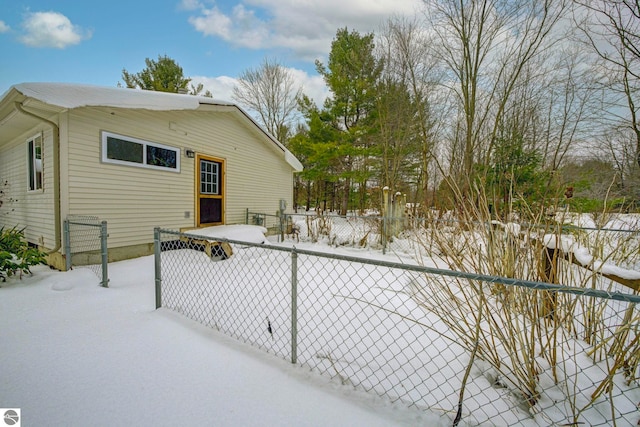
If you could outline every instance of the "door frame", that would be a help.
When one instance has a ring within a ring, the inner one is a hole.
[[[201,227],[225,224],[226,208],[226,160],[222,158],[203,154],[196,154],[195,175],[195,194],[196,227]],[[219,189],[220,194],[215,195],[205,194],[201,194],[201,160],[203,160],[218,163],[221,165],[220,170],[220,178]],[[200,216],[200,200],[203,198],[221,199],[221,222],[209,223],[201,223]]]

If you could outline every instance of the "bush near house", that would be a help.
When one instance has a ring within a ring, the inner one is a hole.
[[[9,277],[17,273],[21,276],[23,273],[30,274],[30,266],[41,264],[46,264],[45,258],[46,254],[38,249],[29,245],[24,238],[24,229],[19,230],[14,227],[10,229],[5,229],[5,227],[0,227],[0,280],[5,281]]]

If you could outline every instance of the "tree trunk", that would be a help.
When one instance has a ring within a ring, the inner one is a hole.
[[[348,210],[348,206],[350,194],[351,186],[351,180],[350,178],[346,178],[343,190],[342,201],[340,208],[340,215],[345,216],[346,216]]]

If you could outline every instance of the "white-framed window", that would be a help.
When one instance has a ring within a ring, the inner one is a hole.
[[[210,195],[221,195],[221,187],[220,183],[221,179],[221,174],[222,164],[223,163],[209,160],[203,159],[200,162],[200,172],[201,176],[200,181],[200,193]]]
[[[33,191],[42,190],[43,186],[43,137],[41,133],[27,140],[28,186],[28,190]]]
[[[180,149],[149,141],[104,131],[101,132],[102,146],[102,161],[106,163],[110,163],[148,168],[176,172],[180,172]]]

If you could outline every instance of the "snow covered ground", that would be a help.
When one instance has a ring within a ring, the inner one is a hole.
[[[335,426],[354,426],[451,425],[450,405],[438,411],[438,415],[404,407],[322,377],[306,368],[292,365],[278,357],[237,341],[168,309],[154,310],[153,256],[109,265],[110,289],[99,288],[96,276],[87,268],[63,273],[40,267],[34,269],[34,275],[0,284],[0,408],[21,408],[24,425],[107,426],[120,424],[135,425],[181,425],[252,426],[256,425]],[[261,243],[264,237],[261,227],[244,226],[199,230],[198,234]],[[295,247],[345,254],[355,251],[372,258],[385,258],[402,256],[349,248],[338,248],[302,242]],[[495,406],[502,400],[491,398],[487,393],[504,393],[490,388],[483,388],[473,393],[492,403],[473,410],[502,416],[511,409]],[[247,276],[246,271],[256,268],[257,259],[247,250],[236,253],[231,261],[244,265],[240,281],[259,276],[257,272]],[[440,386],[425,382],[423,376],[418,384],[441,395]],[[463,369],[453,369],[449,362],[446,378],[455,378]],[[204,257],[207,265],[213,265],[202,252],[194,252],[191,257]],[[280,269],[271,257],[261,261]],[[318,272],[306,276],[327,278],[326,274]],[[339,288],[347,286],[336,279],[333,284]],[[248,262],[242,263],[241,252],[246,252]],[[482,374],[474,371],[471,375],[481,380]],[[628,400],[633,404],[637,401],[634,393]],[[366,281],[377,276],[368,272]],[[482,421],[492,424],[490,416]],[[387,288],[376,281],[378,288]]]
[[[41,266],[34,269],[34,274],[0,284],[0,408],[21,408],[22,426],[102,426],[125,425],[148,426],[188,425],[243,426],[384,426],[440,425],[442,420],[419,411],[391,404],[382,399],[338,385],[307,370],[243,344],[168,310],[154,310],[153,256],[109,264],[110,289],[99,288],[97,278],[90,270],[81,268],[68,272],[57,272]]]

